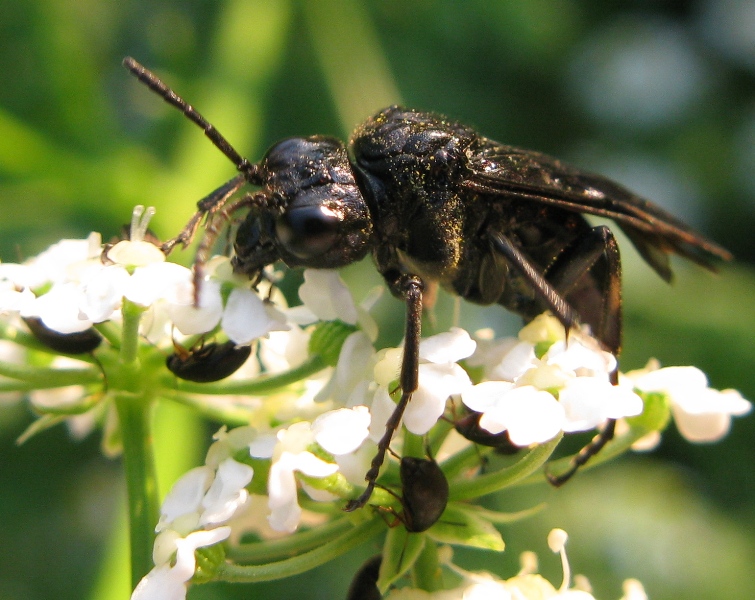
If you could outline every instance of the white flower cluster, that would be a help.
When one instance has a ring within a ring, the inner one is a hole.
[[[251,482],[254,472],[252,467],[232,459],[234,454],[254,438],[254,431],[249,428],[238,428],[229,434],[223,430],[217,434],[216,441],[209,449],[205,465],[191,470],[175,483],[163,503],[153,553],[155,568],[142,579],[131,596],[132,600],[172,599],[185,598],[187,582],[193,577],[196,566],[194,551],[198,548],[213,545],[223,541],[231,535],[231,527],[224,525],[247,505],[250,496],[245,487]]]
[[[575,577],[579,584],[571,588],[571,575],[565,549],[568,534],[560,529],[554,529],[549,533],[548,544],[553,552],[560,554],[563,568],[563,580],[561,586],[557,589],[547,580],[537,573],[537,557],[531,552],[523,553],[521,559],[522,568],[517,575],[506,580],[502,580],[488,573],[478,573],[466,571],[453,564],[450,547],[441,548],[439,555],[445,566],[462,577],[462,583],[454,589],[429,592],[412,588],[404,588],[392,591],[386,596],[386,600],[594,600],[588,580],[582,576]],[[635,579],[625,580],[623,588],[624,594],[619,600],[647,600],[647,596],[641,583]]]
[[[162,504],[153,554],[155,568],[138,583],[131,600],[159,600],[185,597],[187,584],[196,569],[195,549],[225,541],[232,533],[229,523],[242,516],[252,503],[247,488],[252,481],[255,469],[235,458],[243,457],[272,460],[267,483],[270,528],[290,533],[298,527],[301,516],[295,471],[313,478],[322,478],[337,473],[339,466],[316,457],[311,450],[316,446],[336,457],[354,451],[368,435],[369,415],[366,406],[325,412],[312,423],[304,422],[295,423],[272,434],[261,434],[251,427],[238,427],[228,432],[224,427],[215,436],[215,441],[208,451],[204,466],[192,469],[176,482]],[[333,501],[335,497],[323,491],[304,485],[304,490],[316,501]]]
[[[218,433],[204,465],[189,472],[175,485],[163,504],[154,550],[155,567],[135,589],[133,599],[183,598],[196,566],[194,550],[227,540],[235,520],[247,511],[251,501],[248,488],[267,490],[267,525],[280,532],[295,532],[301,521],[300,490],[319,503],[339,499],[328,485],[336,481],[360,486],[394,408],[403,348],[374,349],[378,329],[368,314],[369,301],[357,305],[336,272],[307,270],[299,291],[303,306],[276,309],[231,270],[227,257],[209,261],[196,306],[191,270],[166,262],[162,252],[144,239],[147,220],[138,209],[133,218],[131,240],[116,244],[103,255],[99,236],[63,241],[23,265],[0,264],[0,312],[39,318],[48,328],[61,333],[76,333],[104,321],[121,322],[121,310],[129,301],[143,311],[139,330],[154,352],[172,351],[175,330],[187,336],[222,330],[235,344],[244,345],[264,336],[247,364],[254,377],[262,366],[269,375],[294,369],[308,358],[314,328],[306,326],[319,321],[342,321],[351,332],[342,344],[335,367],[259,398],[243,398],[250,425]],[[666,397],[681,432],[694,441],[712,441],[727,433],[732,416],[746,413],[752,406],[732,389],[718,392],[709,388],[704,374],[691,367],[658,369],[655,365],[622,376],[618,387],[610,383],[617,361],[583,331],[567,333],[553,316],[542,315],[523,328],[518,337],[494,341],[486,330],[472,336],[458,328],[423,339],[420,346],[419,385],[403,416],[403,426],[412,434],[425,435],[459,400],[470,410],[480,414],[480,427],[494,435],[506,431],[512,443],[522,447],[549,441],[560,433],[590,430],[609,420],[640,416],[645,394],[659,393]],[[585,598],[593,598],[586,591],[548,588],[540,577],[525,573],[505,582],[468,575],[464,587],[429,596],[415,590],[396,591],[390,598]],[[266,461],[266,482],[253,481],[255,461]],[[201,397],[195,405],[217,403],[234,398]],[[523,593],[526,587],[541,589],[540,596]],[[625,600],[645,598],[627,592]],[[176,390],[164,389],[167,398]]]
[[[285,329],[284,317],[250,288],[250,283],[232,275],[226,259],[207,266],[208,276],[201,288],[198,307],[194,307],[194,288],[192,272],[188,268],[165,261],[165,256],[159,248],[144,239],[147,224],[154,211],[136,207],[132,221],[130,240],[118,242],[103,254],[100,235],[93,233],[85,240],[62,240],[36,257],[22,264],[0,263],[0,313],[17,312],[23,317],[38,317],[47,328],[63,334],[85,331],[94,324],[110,320],[119,321],[124,299],[150,311],[141,323],[141,333],[154,344],[170,340],[173,327],[186,336],[211,332],[219,323],[230,339],[240,345],[249,343],[273,330]],[[233,286],[228,298],[224,304],[220,289],[223,284]]]
[[[707,378],[703,372],[693,366],[660,368],[657,361],[651,360],[644,369],[628,372],[621,379],[622,386],[629,386],[646,393],[659,392],[664,394],[670,403],[675,424],[681,435],[691,442],[698,443],[709,443],[718,441],[724,437],[731,428],[731,416],[743,416],[751,411],[752,404],[743,398],[739,392],[733,389],[717,390],[709,387]],[[655,433],[642,449],[646,449],[660,438],[660,432]]]
[[[570,331],[567,338],[563,328],[554,317],[546,314],[537,318],[521,330],[518,339],[509,338],[494,342],[482,338],[478,351],[468,361],[470,365],[484,367],[486,380],[462,393],[462,400],[467,407],[482,414],[479,426],[493,434],[508,431],[511,441],[519,447],[548,441],[562,431],[566,433],[594,429],[607,420],[637,415],[643,411],[643,400],[629,388],[612,385],[608,377],[616,367],[616,358],[602,350],[594,339],[578,331]],[[539,348],[548,348],[545,352],[538,353]]]

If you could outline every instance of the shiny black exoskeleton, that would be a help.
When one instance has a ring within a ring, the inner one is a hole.
[[[621,345],[620,257],[616,241],[608,226],[591,227],[582,214],[596,215],[614,220],[653,269],[667,281],[671,276],[668,253],[677,253],[713,270],[712,260],[732,258],[726,250],[709,241],[666,212],[602,176],[585,173],[541,153],[509,147],[482,136],[469,127],[432,113],[392,107],[382,110],[354,130],[348,149],[338,139],[320,136],[287,139],[274,145],[258,164],[245,160],[209,122],[145,68],[129,57],[123,63],[140,80],[202,128],[211,141],[235,164],[240,174],[199,202],[198,211],[178,237],[163,246],[166,251],[191,240],[203,217],[207,217],[206,231],[195,264],[199,272],[229,214],[243,208],[249,210],[235,237],[234,269],[257,281],[264,267],[280,259],[290,267],[334,268],[350,264],[370,253],[393,294],[406,302],[405,350],[399,379],[402,393],[366,477],[366,492],[345,507],[349,511],[364,505],[372,492],[391,439],[416,386],[424,288],[436,284],[465,299],[482,304],[498,303],[529,320],[548,309],[568,328],[584,322],[608,350],[618,355]],[[553,484],[563,483],[613,436],[612,422],[580,453],[567,473],[549,477]],[[260,189],[231,199],[245,183]]]
[[[227,341],[223,343],[212,343],[204,344],[194,349],[188,350],[177,348],[175,352],[166,358],[166,366],[177,378],[200,383],[206,383],[218,381],[232,375],[244,364],[251,354],[251,346],[238,346],[232,341]]]

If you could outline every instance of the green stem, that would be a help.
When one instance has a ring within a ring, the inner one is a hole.
[[[123,456],[127,486],[131,556],[131,577],[132,589],[153,567],[152,552],[154,540],[154,529],[159,516],[159,505],[153,443],[151,429],[151,404],[128,393],[117,393],[114,398],[119,418],[123,444]]]
[[[141,315],[145,310],[134,303],[124,299],[122,308],[123,320],[123,328],[121,334],[121,342],[119,358],[120,362],[127,365],[136,361],[137,357],[139,342],[139,335],[138,328]]]
[[[339,556],[348,552],[361,545],[385,529],[385,523],[379,518],[374,518],[353,528],[348,532],[323,545],[295,557],[264,565],[242,566],[226,563],[220,566],[217,573],[217,580],[233,582],[255,582],[268,581],[286,578],[302,573],[322,565]]]
[[[43,368],[0,361],[0,376],[6,377],[34,384],[36,389],[45,389],[75,385],[82,385],[102,381],[102,373],[96,368],[72,369],[74,368],[63,369]]]
[[[112,365],[113,371],[107,375],[118,413],[123,447],[123,455],[128,497],[131,567],[131,582],[133,588],[153,567],[152,554],[154,539],[154,529],[159,516],[159,502],[152,430],[152,414],[155,386],[145,379],[145,374],[138,359],[139,339],[139,322],[144,309],[128,301],[124,301],[122,310],[123,324],[120,350],[117,363]]]
[[[262,564],[293,557],[316,548],[348,531],[354,527],[350,518],[344,517],[306,531],[277,539],[228,547],[227,557],[237,563],[252,564]]]
[[[473,499],[499,490],[518,482],[540,468],[551,455],[564,435],[560,434],[551,440],[532,449],[520,460],[512,466],[493,473],[478,476],[470,480],[454,482],[450,491],[449,500],[457,501]]]

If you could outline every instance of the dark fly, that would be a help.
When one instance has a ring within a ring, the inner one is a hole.
[[[585,173],[547,155],[504,145],[483,136],[471,128],[438,115],[394,106],[384,109],[356,128],[348,146],[333,137],[289,138],[273,145],[258,164],[245,160],[213,126],[153,74],[129,57],[123,63],[138,79],[195,122],[236,167],[240,174],[198,202],[198,211],[178,237],[162,246],[168,251],[177,244],[188,244],[204,217],[207,227],[194,264],[199,271],[229,214],[244,208],[248,211],[234,238],[233,269],[258,281],[264,267],[280,260],[289,267],[338,268],[359,260],[370,253],[392,293],[406,303],[405,348],[399,380],[402,393],[366,477],[366,491],[346,506],[348,511],[365,505],[372,492],[390,442],[418,382],[418,359],[424,287],[436,284],[473,303],[502,305],[528,320],[549,309],[567,329],[585,323],[607,350],[618,356],[622,336],[620,255],[616,239],[608,226],[590,226],[584,213],[611,219],[621,228],[648,264],[666,281],[672,279],[668,254],[676,253],[712,270],[716,259],[730,260],[731,254],[663,210],[603,176]],[[583,450],[564,474],[548,477],[554,485],[562,483],[612,438],[615,423],[611,421]],[[235,193],[247,184],[257,189],[241,195]]]

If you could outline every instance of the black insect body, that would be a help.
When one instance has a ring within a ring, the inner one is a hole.
[[[405,456],[400,461],[400,476],[402,487],[402,494],[400,498],[403,510],[402,514],[398,515],[408,532],[415,533],[426,531],[440,519],[447,505],[449,494],[449,484],[443,472],[435,460]]]
[[[359,569],[352,580],[345,600],[379,600],[382,596],[377,586],[380,568],[382,561],[382,555],[378,554],[368,559]]]
[[[218,381],[227,377],[234,373],[244,364],[251,354],[251,346],[238,346],[232,340],[224,343],[208,343],[190,351],[180,349],[166,358],[166,366],[177,378],[200,383],[205,383]]]
[[[69,354],[84,354],[92,352],[99,346],[102,341],[102,337],[95,329],[91,327],[83,331],[65,334],[51,329],[44,324],[40,318],[36,317],[24,317],[23,320],[35,337],[46,346],[57,352]]]
[[[195,264],[198,273],[228,216],[243,207],[249,210],[235,237],[234,269],[257,281],[264,267],[280,259],[290,267],[333,268],[347,265],[370,253],[393,294],[406,302],[405,348],[399,381],[402,393],[367,475],[365,492],[346,506],[347,511],[365,505],[371,494],[391,439],[416,386],[424,284],[437,284],[467,300],[482,304],[499,303],[528,320],[548,309],[568,328],[585,322],[607,350],[618,355],[621,345],[620,257],[616,239],[606,226],[590,227],[582,213],[613,219],[655,271],[667,281],[671,276],[668,253],[677,253],[713,270],[712,261],[732,258],[726,250],[709,241],[666,212],[604,177],[582,172],[546,155],[499,144],[465,126],[435,114],[393,107],[382,110],[356,129],[348,146],[330,137],[291,138],[274,145],[256,165],[239,155],[218,131],[147,69],[128,57],[123,64],[141,81],[186,114],[236,166],[240,174],[204,198],[186,228],[163,248],[189,243],[205,214],[208,222]],[[612,421],[578,456],[570,470],[550,480],[559,485],[613,436]],[[239,196],[232,196],[247,183],[260,189]]]

